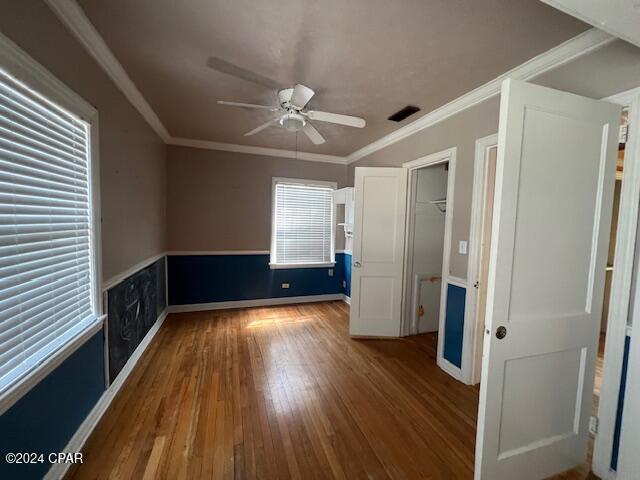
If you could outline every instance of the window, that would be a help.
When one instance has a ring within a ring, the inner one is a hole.
[[[94,234],[92,204],[89,124],[48,100],[0,69],[0,398],[8,393],[48,359],[95,325],[97,320]]]
[[[332,266],[334,262],[334,224],[333,191],[336,187],[335,183],[327,182],[274,178],[273,183],[272,214],[272,238],[270,263],[272,268]]]

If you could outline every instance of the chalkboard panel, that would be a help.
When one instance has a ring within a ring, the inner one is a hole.
[[[165,273],[165,260],[162,258],[153,264],[139,271],[107,291],[108,313],[109,384],[111,384],[166,306]]]

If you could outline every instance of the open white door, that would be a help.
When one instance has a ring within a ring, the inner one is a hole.
[[[494,211],[476,453],[475,477],[489,480],[541,479],[585,462],[608,246],[620,108],[611,104],[508,79],[502,87]]]
[[[381,337],[389,336],[394,337],[400,336],[401,326],[404,250],[407,184],[407,168],[379,168],[357,167],[355,171],[355,205],[350,322],[350,334],[354,336]]]
[[[640,2],[633,0],[541,0],[544,2],[562,11],[611,34],[627,41],[640,47]]]

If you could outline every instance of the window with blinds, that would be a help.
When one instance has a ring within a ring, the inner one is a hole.
[[[96,320],[93,265],[91,195],[91,177],[89,157],[89,126],[79,118],[62,109],[0,70],[0,394],[4,393],[50,356],[64,346]]]
[[[284,179],[274,179],[273,190],[273,205],[272,234],[271,263],[272,267],[285,266],[306,266],[325,265],[334,262],[333,193],[334,185],[326,183],[316,184]]]

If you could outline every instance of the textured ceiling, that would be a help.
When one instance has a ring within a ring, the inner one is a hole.
[[[361,116],[368,121],[363,130],[314,122],[328,143],[316,147],[301,134],[297,139],[297,150],[338,155],[348,154],[558,44],[588,29],[588,26],[536,0],[187,0],[78,0],[81,6],[173,137],[196,139],[295,150],[297,136],[275,126],[249,138],[242,134],[269,119],[269,112],[230,108],[216,104],[219,99],[257,103],[275,104],[275,91],[207,67],[208,57],[215,57],[274,80],[284,88],[301,82],[317,91],[309,106],[314,109]],[[406,104],[418,105],[423,111],[398,124],[385,119]]]

